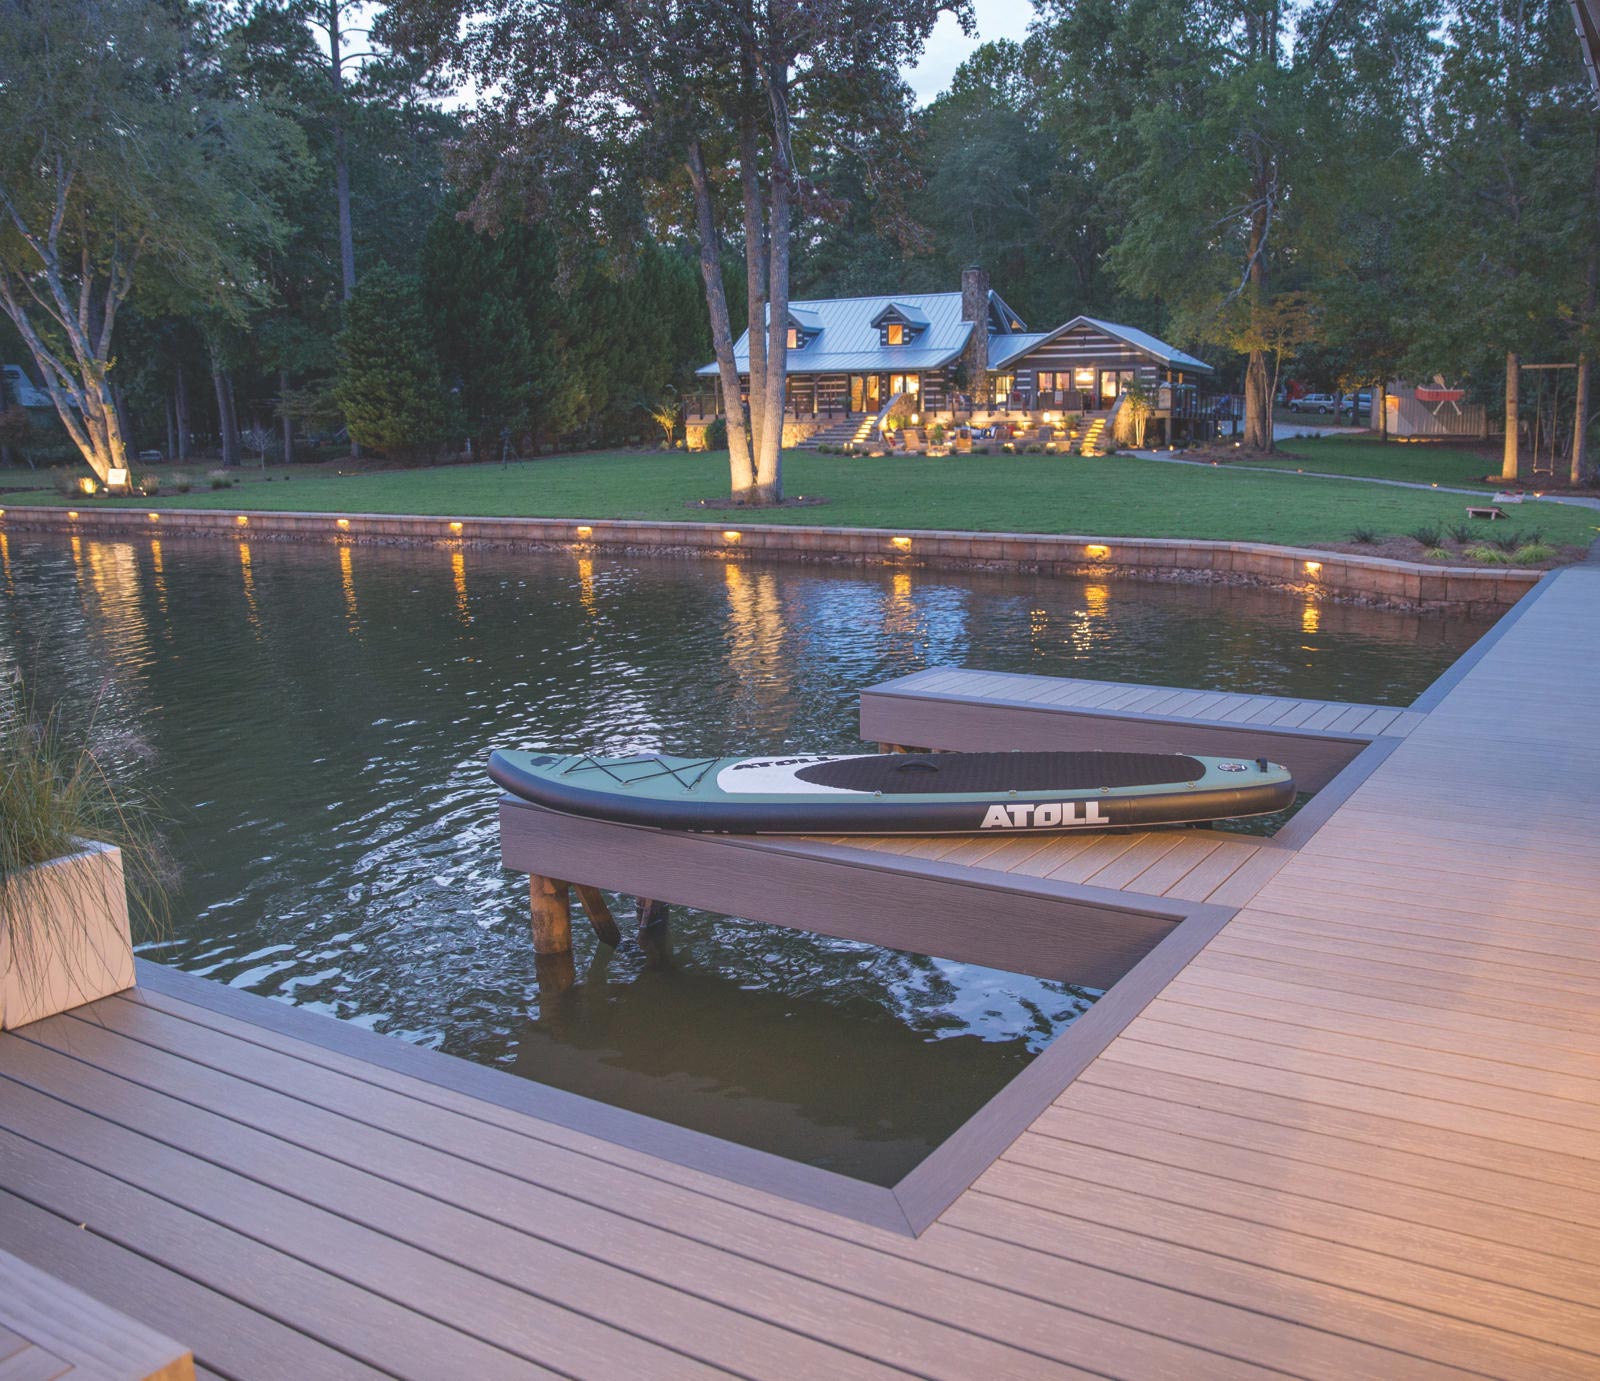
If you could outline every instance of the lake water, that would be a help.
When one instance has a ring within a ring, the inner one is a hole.
[[[494,791],[482,768],[490,746],[705,754],[856,750],[856,696],[865,685],[935,664],[1405,704],[1456,658],[1486,625],[1316,603],[1284,594],[1226,588],[996,575],[597,558],[559,554],[172,540],[111,541],[0,533],[0,658],[21,666],[41,692],[145,740],[140,766],[165,798],[183,879],[168,934],[141,947],[146,957],[521,1075],[879,1183],[895,1182],[1093,1002],[1081,988],[674,908],[670,956],[646,954],[631,937],[613,954],[576,923],[576,986],[542,1003],[527,928],[525,880],[499,868]]]

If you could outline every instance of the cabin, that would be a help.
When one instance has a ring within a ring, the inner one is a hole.
[[[785,446],[815,446],[827,442],[882,443],[890,416],[902,418],[922,435],[936,423],[949,428],[1014,430],[1031,436],[1048,435],[1090,453],[1104,448],[1115,433],[1115,417],[1128,386],[1136,381],[1151,407],[1146,427],[1146,444],[1209,439],[1232,412],[1232,399],[1212,391],[1213,367],[1137,328],[1081,315],[1049,331],[1033,331],[992,287],[983,269],[965,269],[960,291],[793,301],[788,312]],[[685,399],[690,445],[703,444],[706,427],[726,412],[717,365],[713,361],[697,371],[708,390]],[[734,346],[743,389],[748,387],[748,330]]]

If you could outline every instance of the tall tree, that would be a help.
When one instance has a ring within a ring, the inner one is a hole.
[[[486,92],[476,122],[480,216],[559,212],[603,227],[616,244],[626,244],[651,217],[682,223],[696,241],[715,354],[728,410],[731,486],[737,497],[763,504],[780,498],[792,223],[796,206],[814,192],[805,162],[809,141],[833,120],[892,133],[905,128],[910,100],[899,70],[916,55],[943,8],[968,17],[967,0],[824,0],[802,7],[774,0],[644,0],[621,11],[604,0],[400,0],[389,12],[389,31]],[[748,403],[741,398],[722,252],[731,222],[744,245],[750,345]]]
[[[127,443],[111,376],[118,314],[137,282],[154,296],[186,300],[227,316],[264,294],[254,253],[282,237],[284,221],[268,190],[304,149],[294,126],[273,111],[237,100],[215,44],[195,12],[150,0],[5,0],[0,12],[0,270],[0,303],[25,341],[69,437],[98,476],[126,466]]]

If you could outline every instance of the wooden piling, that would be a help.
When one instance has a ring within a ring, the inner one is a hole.
[[[620,931],[599,889],[582,884],[573,884],[573,888],[596,935],[603,943],[615,947],[621,943]]]
[[[570,887],[567,882],[538,875],[530,875],[530,914],[532,935],[535,953],[541,955],[566,953],[571,951]]]

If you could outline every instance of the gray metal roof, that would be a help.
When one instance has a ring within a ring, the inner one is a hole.
[[[1055,332],[1035,332],[991,336],[989,343],[988,369],[995,370],[1002,368],[1008,361],[1020,357],[1045,340],[1053,336]]]
[[[1080,325],[1092,327],[1149,354],[1168,366],[1210,374],[1214,372],[1212,366],[1137,328],[1079,315],[1051,332],[995,338],[990,341],[990,368],[995,369],[1011,363],[1047,341],[1053,340]]]
[[[792,301],[790,311],[820,323],[820,332],[802,349],[787,352],[787,374],[898,372],[938,368],[958,358],[970,335],[972,324],[962,320],[962,295],[959,291],[927,294],[898,294],[840,299]],[[927,321],[911,344],[900,346],[880,346],[878,328],[871,323],[890,305],[909,315],[907,319]],[[739,373],[748,373],[748,330],[735,344],[735,359]],[[718,369],[714,362],[697,369],[698,376],[714,376]]]

